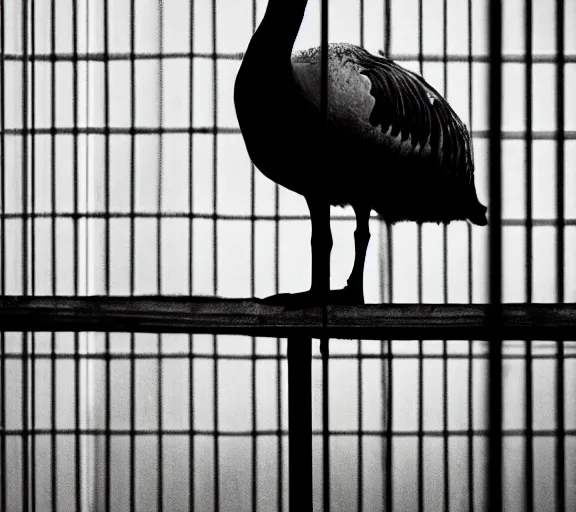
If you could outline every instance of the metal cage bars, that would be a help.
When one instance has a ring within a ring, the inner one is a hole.
[[[485,133],[476,133],[475,136],[481,136],[489,138],[492,143],[496,142],[499,144],[500,140],[508,138],[526,138],[526,145],[531,147],[531,141],[540,138],[551,138],[557,140],[556,165],[557,163],[557,181],[556,185],[557,197],[557,218],[549,221],[550,225],[557,225],[557,232],[556,245],[557,249],[556,256],[559,263],[558,268],[557,280],[558,286],[558,303],[563,301],[563,291],[561,285],[563,282],[563,270],[564,238],[563,227],[570,224],[573,221],[564,219],[563,200],[564,196],[563,189],[564,185],[563,174],[564,163],[563,148],[563,141],[569,139],[573,139],[575,135],[564,130],[563,115],[564,98],[562,85],[563,69],[564,62],[571,62],[571,58],[565,58],[563,51],[563,28],[561,31],[562,19],[559,13],[563,11],[563,4],[560,0],[557,4],[558,8],[557,15],[557,45],[558,53],[557,57],[551,57],[551,62],[556,63],[558,69],[557,78],[557,101],[558,105],[557,128],[555,134],[543,133],[536,133],[527,127],[526,133],[514,132],[507,133],[502,131],[499,126],[497,115],[500,110],[495,111],[491,109],[493,117],[493,128],[489,131]],[[34,98],[29,106],[26,98],[24,98],[22,107],[23,111],[23,126],[21,130],[15,129],[5,129],[4,120],[4,101],[2,101],[2,145],[4,150],[5,137],[10,135],[21,136],[23,141],[25,155],[29,152],[31,156],[32,165],[34,165],[34,135],[41,133],[45,133],[51,135],[52,139],[52,151],[54,157],[54,137],[61,133],[69,133],[73,135],[75,145],[74,158],[77,158],[77,149],[78,135],[92,133],[100,133],[105,136],[106,144],[108,148],[110,136],[117,133],[125,133],[131,135],[132,171],[132,183],[134,183],[134,135],[139,133],[157,134],[161,142],[164,133],[174,133],[173,129],[162,126],[162,119],[159,119],[159,129],[142,129],[142,132],[135,126],[134,83],[132,79],[131,84],[133,91],[131,109],[132,124],[128,130],[110,128],[107,121],[104,128],[79,129],[76,124],[77,118],[77,112],[74,117],[75,121],[75,125],[71,130],[65,129],[50,128],[45,130],[34,128],[33,122],[31,129],[26,125],[28,117],[28,111],[31,110],[32,120],[34,115]],[[49,56],[38,56],[34,54],[33,30],[32,33],[32,46],[29,50],[28,41],[28,25],[26,20],[28,19],[28,4],[24,1],[23,30],[23,53],[22,60],[25,62],[44,59],[49,60],[53,63],[57,60],[66,59],[72,60],[74,66],[85,57],[86,59],[103,60],[105,64],[105,77],[106,85],[105,89],[108,94],[108,62],[116,58],[126,58],[130,59],[133,74],[134,72],[133,66],[136,59],[145,58],[157,58],[161,61],[169,56],[165,55],[161,52],[156,57],[154,54],[144,55],[135,54],[133,50],[128,56],[120,55],[111,55],[105,50],[103,56],[95,55],[78,55],[76,51],[70,56],[53,54]],[[21,223],[25,232],[22,238],[23,242],[23,252],[26,256],[23,260],[22,276],[24,295],[28,289],[33,293],[34,280],[30,278],[29,272],[33,272],[33,267],[29,270],[27,262],[28,260],[28,252],[34,253],[34,245],[28,248],[28,230],[33,240],[34,234],[34,228],[33,219],[41,217],[45,215],[61,217],[61,214],[38,214],[34,213],[34,195],[32,195],[32,203],[28,205],[28,198],[27,194],[23,194],[23,198],[22,211],[27,213],[19,214],[7,214],[4,210],[6,202],[2,201],[2,211],[1,220],[4,225],[6,219],[19,217],[27,221],[32,220],[30,227],[27,222]],[[188,133],[192,145],[193,133],[209,133],[213,135],[214,147],[214,159],[213,163],[214,171],[214,183],[215,191],[217,185],[215,177],[215,172],[217,164],[216,156],[217,136],[221,133],[239,133],[233,129],[222,129],[217,126],[217,107],[216,94],[214,94],[214,123],[212,127],[194,129],[190,122],[190,129],[186,130],[174,129],[178,133]],[[214,51],[211,55],[195,54],[192,45],[192,37],[191,44],[190,54],[174,55],[170,57],[177,58],[190,58],[190,65],[192,68],[195,57],[207,57],[213,59],[214,87],[217,88],[217,68],[216,63],[218,58],[238,58],[234,55],[228,56],[224,55],[220,56],[216,51],[216,27],[215,16],[213,16],[213,39]],[[75,193],[75,203],[74,212],[68,215],[75,221],[75,235],[78,236],[78,219],[82,217],[90,217],[99,216],[106,219],[114,217],[115,213],[110,211],[109,204],[109,196],[107,196],[105,212],[101,213],[78,213],[78,206],[77,197]],[[558,448],[556,461],[557,481],[557,493],[558,503],[562,504],[564,490],[562,477],[564,470],[562,463],[563,457],[563,445],[559,440],[557,444]],[[502,57],[501,52],[496,49],[496,53],[492,54],[490,59],[472,56],[471,53],[467,56],[462,57],[462,60],[471,63],[481,59],[486,62],[490,62],[491,66],[495,73],[500,73],[494,66],[500,67],[501,62],[514,61],[515,57]],[[214,277],[214,292],[217,293],[217,220],[228,218],[225,216],[221,216],[215,213],[214,215],[208,215],[203,217],[214,219],[214,266],[215,270]],[[557,420],[559,437],[565,434],[563,423],[563,393],[557,393],[556,398],[558,402],[557,410],[558,414]],[[563,391],[563,382],[560,376],[563,375],[563,342],[558,342],[558,355],[557,359],[558,365],[558,384],[557,391]],[[384,47],[389,51],[390,45],[389,31],[391,24],[391,4],[387,0],[385,9],[386,15],[386,31],[387,37]],[[27,66],[23,66],[23,82],[26,91],[30,82],[34,88],[34,67],[32,66],[29,73]],[[531,195],[527,193],[527,217],[526,226],[529,228],[534,225],[539,225],[531,217]],[[27,168],[28,162],[27,158],[23,158],[23,163],[22,184],[23,190],[27,190],[29,185]],[[214,336],[214,374],[215,398],[217,395],[217,366],[216,362],[217,358],[216,338]],[[161,228],[160,217],[167,216],[165,213],[142,213],[143,216],[151,216],[157,218],[158,240],[161,236]],[[23,454],[27,455],[29,447],[28,444],[28,432],[25,427],[22,432],[22,438]],[[132,235],[134,228],[134,217],[142,215],[135,212],[135,204],[134,197],[132,197],[131,206],[131,213],[127,215],[131,220]],[[497,353],[491,361],[497,376],[500,371],[497,363],[502,359]],[[132,46],[132,51],[134,48],[134,36],[135,26],[133,14],[134,14],[134,5],[132,2],[132,26],[131,30]],[[161,259],[159,248],[157,261],[158,269],[158,289],[161,290],[161,272],[159,271]],[[492,258],[496,266],[501,265],[499,252],[493,249]],[[28,344],[24,335],[24,341],[23,346],[25,350],[22,357],[24,361],[28,361],[29,356],[28,352]],[[187,214],[183,213],[182,216],[189,219],[190,225],[190,230],[192,230],[193,220],[198,217],[193,213]],[[445,51],[444,55],[438,57],[437,60],[446,63],[453,60],[453,57],[448,57]],[[546,60],[548,57],[542,57],[534,58],[527,48],[527,53],[531,62]],[[527,79],[527,91],[532,81],[531,76],[531,66],[526,66],[527,77],[529,76],[530,80]],[[532,242],[530,229],[526,229],[526,238],[530,237],[530,244],[527,244],[527,252],[531,251]],[[23,418],[28,418],[28,413],[26,400],[23,400],[23,407],[22,414]],[[527,173],[530,174],[531,158],[529,149],[526,156],[527,162]],[[390,243],[392,235],[391,231],[388,231],[388,240],[389,264],[391,261]],[[527,441],[533,435],[538,435],[538,433],[532,431],[530,425],[527,428]],[[391,492],[392,486],[391,479],[391,472],[387,472],[387,486]],[[527,100],[527,118],[531,119],[531,102]],[[531,387],[531,372],[527,370],[527,389]],[[4,290],[4,272],[6,268],[4,258],[2,258],[3,267],[2,278],[2,287]],[[391,370],[391,363],[393,356],[389,347],[387,359]],[[387,435],[388,448],[391,448],[392,434],[390,430]],[[421,53],[418,57],[421,63],[424,60],[434,60],[435,58],[425,57]],[[390,276],[388,293],[391,301],[392,293],[392,281]],[[276,220],[276,230],[278,230],[278,208],[276,208],[276,215],[269,220]],[[251,216],[244,219],[255,221],[262,217],[255,216],[254,211]],[[2,52],[6,60],[13,59],[18,61],[19,56],[7,56]],[[492,299],[495,304],[499,304],[501,299],[496,300],[497,293],[493,292]],[[215,425],[215,431],[218,432],[218,418],[216,412],[214,421]],[[499,175],[494,172],[492,183],[496,183],[499,179]],[[161,417],[159,421],[158,435],[161,436],[162,428]],[[492,272],[493,282],[493,288],[497,289],[498,284]],[[109,238],[109,222],[106,223],[107,234],[106,239],[108,244]],[[391,493],[387,493],[386,499],[389,505],[392,499]],[[56,259],[55,249],[56,245],[52,244],[53,252],[52,259]],[[73,15],[75,31],[76,31],[76,13],[74,9]],[[1,375],[5,375],[5,359],[2,358],[3,371]],[[386,463],[387,469],[391,469],[391,459],[388,459]],[[52,103],[52,119],[54,120],[55,103]],[[215,443],[214,448],[216,452],[218,448],[217,436],[215,436]],[[527,477],[527,489],[530,489],[530,480],[532,476]],[[4,171],[4,151],[2,151],[2,171]],[[25,379],[23,374],[23,387],[27,386],[28,378]],[[109,172],[109,162],[107,158],[106,162],[107,176]],[[131,459],[134,457],[134,443],[132,443]],[[54,364],[57,356],[54,352],[51,356]],[[110,412],[107,408],[107,423],[109,428],[109,416]],[[279,471],[278,481],[280,486],[281,478],[281,468]],[[56,503],[56,490],[54,489],[53,503]],[[31,3],[31,16],[33,16],[34,2]],[[52,203],[54,206],[55,198],[55,194],[53,190],[52,197]],[[524,57],[518,57],[518,62],[525,62]],[[387,374],[391,384],[392,380],[391,371]],[[213,3],[213,13],[217,9],[215,0]],[[132,292],[134,287],[134,278],[132,269]],[[527,450],[527,457],[531,457],[532,450]],[[2,65],[2,84],[4,80],[4,68]],[[493,151],[492,155],[499,159],[501,157]],[[498,461],[498,454],[494,452],[494,460]],[[28,460],[28,455],[22,460],[26,465]],[[4,50],[4,31],[2,31],[3,35],[2,40],[2,46]],[[527,281],[527,287],[531,287],[531,282],[529,278]],[[56,467],[55,457],[52,462],[53,469]],[[53,173],[55,168],[55,158],[52,162]],[[77,364],[78,364],[80,355],[75,354]],[[131,381],[131,390],[134,390],[135,383]],[[491,200],[491,212],[495,211],[493,204]],[[496,240],[492,247],[498,247],[498,241]],[[497,407],[495,406],[493,410],[497,418]],[[215,474],[217,479],[218,471],[218,467],[215,467]],[[28,470],[22,476],[28,479]],[[74,76],[74,80],[77,80],[77,72],[75,69]],[[159,159],[163,158],[161,148],[159,154]],[[163,395],[159,386],[159,399]],[[496,88],[502,86],[493,83],[491,84]],[[276,236],[276,246],[278,249],[278,236]],[[109,106],[108,101],[104,101],[107,109]],[[3,17],[1,21],[3,28],[5,21]],[[531,38],[527,33],[527,40],[531,42]],[[531,178],[527,178],[527,183],[531,184]],[[160,201],[158,201],[158,212],[160,212]],[[531,416],[531,412],[527,409],[527,416]],[[282,456],[281,448],[279,448],[279,457]],[[276,204],[278,204],[278,196],[276,191]],[[31,456],[32,464],[34,455],[32,450]],[[75,271],[75,276],[79,272],[76,266]],[[442,432],[446,439],[449,434]],[[159,441],[159,450],[161,450],[162,443]],[[447,495],[448,491],[446,487],[443,492]],[[214,212],[217,212],[216,204],[214,204]],[[109,284],[109,274],[105,280]],[[27,364],[23,364],[23,369],[27,369]],[[134,425],[134,415],[132,415],[132,425]],[[496,91],[493,91],[493,95],[497,98]],[[106,149],[106,155],[109,155],[109,149]],[[29,205],[32,209],[32,213],[29,213]],[[3,227],[2,232],[3,239],[5,231]],[[109,272],[109,260],[106,267]],[[34,372],[32,371],[31,378],[34,379]],[[497,384],[499,380],[498,378],[493,381]],[[56,399],[55,393],[53,389],[53,398]],[[53,240],[55,239],[54,228],[53,229]],[[107,257],[109,259],[109,251],[106,251]],[[163,357],[158,356],[158,360],[161,361]],[[133,501],[133,484],[131,494]],[[135,357],[132,357],[131,362],[133,364]],[[2,451],[5,458],[5,447]],[[80,478],[76,481],[79,487]],[[52,39],[54,36],[54,28],[52,31]],[[2,190],[6,190],[3,182]],[[190,245],[193,237],[189,237]],[[75,245],[79,242],[75,237]],[[32,340],[32,350],[34,350],[34,344]],[[391,402],[389,399],[388,403],[391,409]],[[34,443],[34,435],[30,441]],[[3,469],[5,466],[5,461],[3,458]],[[109,501],[109,493],[105,499]],[[281,508],[281,503],[279,497],[279,508]],[[501,224],[506,225],[508,221],[505,221]],[[55,2],[53,2],[53,11],[55,8]],[[4,178],[4,172],[2,172],[2,181]],[[278,269],[278,264],[276,259],[276,269]],[[107,356],[107,362],[112,356]],[[217,457],[215,457],[215,463],[217,466]],[[191,491],[193,487],[193,483],[191,480]],[[134,250],[133,243],[130,251]],[[28,135],[32,136],[28,142]],[[214,194],[214,201],[216,201],[216,194]],[[4,350],[4,343],[2,343],[2,350]],[[159,190],[158,197],[159,199],[161,194]],[[77,277],[74,280],[77,286]],[[132,336],[132,344],[134,343],[133,334]],[[4,95],[4,90],[2,87],[2,95]],[[37,356],[32,352],[33,358]],[[159,371],[161,374],[161,366],[159,366]],[[31,181],[30,186],[35,186]],[[531,262],[531,257],[526,259]],[[79,404],[76,409],[78,414]],[[162,479],[161,474],[159,474],[159,479]],[[562,5],[562,11],[560,11],[560,5]],[[103,31],[106,31],[106,23]],[[407,56],[401,56],[403,60]],[[109,193],[109,187],[105,188]],[[491,190],[499,190],[497,187]],[[492,219],[496,218],[492,213]],[[499,230],[500,224],[496,224]],[[530,342],[526,346],[531,347]],[[278,363],[280,366],[280,360],[278,357]],[[35,404],[32,400],[32,408]],[[31,478],[34,479],[34,471]],[[73,2],[74,8],[77,4]],[[494,1],[492,5],[498,4]],[[531,353],[528,357],[532,359]],[[5,15],[2,10],[2,17]],[[109,381],[106,386],[109,388]],[[444,416],[446,417],[447,413],[446,410]],[[191,25],[193,18],[191,15]],[[493,57],[497,57],[496,62]],[[494,128],[497,124],[499,128]],[[134,186],[130,188],[134,191]],[[27,421],[22,424],[27,425]],[[131,429],[135,432],[135,427]],[[3,438],[2,443],[6,442]],[[5,475],[4,470],[1,474]],[[1,488],[5,489],[4,484]],[[80,500],[79,495],[76,499]],[[494,45],[495,48],[500,45]],[[499,256],[494,258],[495,254]],[[281,441],[278,446],[281,447]],[[109,453],[109,444],[107,449]],[[279,468],[282,466],[279,462]],[[109,474],[106,479],[109,480]],[[54,43],[52,47],[54,51]],[[280,403],[278,410],[280,411]],[[108,427],[105,431],[109,431]],[[215,500],[217,503],[217,495]],[[77,174],[75,178],[77,181]]]

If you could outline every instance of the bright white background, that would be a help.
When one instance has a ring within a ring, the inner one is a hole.
[[[251,0],[217,0],[215,48],[211,0],[195,0],[192,37],[189,0],[136,0],[135,53],[172,53],[174,58],[135,61],[135,126],[176,128],[177,134],[135,136],[135,211],[145,213],[251,215],[251,190],[257,215],[275,215],[276,194],[280,195],[278,241],[273,220],[255,222],[255,274],[251,270],[251,221],[195,219],[191,227],[185,216],[161,219],[160,241],[155,218],[136,218],[132,243],[129,218],[110,219],[110,284],[105,283],[105,220],[80,218],[77,254],[73,251],[73,220],[41,218],[34,222],[35,281],[27,289],[39,295],[74,294],[71,268],[78,259],[80,294],[130,294],[130,245],[135,244],[135,294],[215,294],[234,297],[250,297],[252,277],[256,297],[276,292],[276,260],[279,292],[306,290],[310,281],[309,221],[281,219],[284,215],[308,214],[303,198],[277,187],[256,171],[253,190],[250,163],[240,133],[230,133],[193,135],[191,152],[187,130],[191,116],[193,128],[238,128],[232,99],[234,79],[240,62],[234,55],[245,50],[253,30]],[[469,234],[472,238],[472,301],[487,302],[487,230],[457,222],[447,227],[448,287],[444,289],[443,226],[423,226],[423,302],[469,302],[468,261]],[[388,280],[387,231],[374,217],[365,278],[366,301],[418,302],[417,226],[408,222],[394,226],[392,237],[392,284]],[[442,62],[424,62],[424,77],[443,93],[473,133],[479,199],[487,205],[487,62],[472,64],[472,113],[468,95],[469,66],[465,61],[448,64],[446,84]],[[386,368],[378,359],[332,361],[330,427],[337,430],[358,429],[358,370],[362,368],[362,429],[382,430],[384,417],[382,383]],[[550,221],[555,215],[555,141],[545,137],[555,131],[555,64],[533,64],[533,130],[543,135],[533,143],[533,218]],[[78,0],[78,53],[93,57],[78,61],[78,127],[95,129],[104,127],[104,62],[95,57],[103,52],[103,0]],[[56,213],[73,212],[73,140],[70,134],[55,136],[55,163],[51,158],[51,136],[45,132],[35,136],[35,157],[28,167],[28,184],[34,174],[36,213],[51,213],[51,186],[55,186]],[[22,63],[5,60],[4,213],[22,213]],[[109,63],[109,125],[126,131],[130,126],[130,1],[109,2],[108,51],[117,57]],[[73,127],[73,64],[66,58],[55,63],[56,89],[51,88],[52,65],[48,60],[34,63],[35,89],[30,84],[32,65],[28,66],[28,113],[34,95],[36,129]],[[576,88],[576,1],[566,0],[565,50],[571,61],[565,66],[565,217],[576,220],[576,108],[573,92]],[[363,21],[358,0],[331,0],[330,41],[359,43],[362,22],[365,48],[375,53],[385,46],[384,2],[365,0]],[[251,430],[251,387],[253,367],[250,361],[220,360],[218,364],[219,429]],[[220,509],[251,510],[251,437],[223,437],[220,442]],[[81,213],[105,213],[105,136],[84,132],[78,138],[78,206]],[[332,439],[332,510],[354,510],[357,497],[357,437],[351,435]],[[162,364],[163,428],[188,429],[188,360],[167,358]],[[164,506],[170,510],[188,509],[188,437],[164,437]],[[503,219],[525,220],[525,141],[503,141]],[[418,361],[398,358],[393,365],[393,429],[417,430]],[[555,227],[547,225],[533,227],[533,302],[556,301]],[[418,0],[392,1],[391,56],[413,56],[401,64],[418,72]],[[504,226],[504,301],[525,302],[525,227]],[[415,436],[394,440],[394,498],[397,511],[415,509],[417,457]],[[110,212],[130,212],[130,136],[126,134],[110,136]],[[81,362],[82,428],[104,428],[104,362]],[[136,428],[155,428],[157,423],[158,361],[142,359],[136,362]],[[277,429],[277,361],[260,359],[256,365],[257,430]],[[156,510],[157,442],[154,436],[137,439],[137,510]],[[504,64],[503,130],[525,131],[524,63]],[[555,361],[538,359],[534,364],[534,429],[554,428]],[[363,438],[364,509],[382,510],[383,439],[377,435]],[[342,287],[352,266],[354,220],[338,219],[352,210],[333,209],[332,286]],[[195,429],[214,429],[213,359],[206,358],[193,360]],[[258,436],[259,509],[273,510],[277,501],[277,436]],[[467,429],[468,362],[453,358],[447,365],[449,429]],[[84,505],[92,510],[103,510],[103,441],[83,439]],[[5,294],[22,294],[22,220],[8,217],[3,237]],[[504,361],[505,428],[524,428],[524,361]],[[424,429],[443,429],[443,360],[424,361]],[[524,440],[520,437],[505,438],[506,510],[522,510]],[[196,503],[199,510],[211,510],[213,497],[213,437],[197,436],[195,445]],[[536,510],[546,510],[553,497],[554,439],[544,437],[535,439]],[[431,511],[442,508],[442,437],[424,439],[426,505]],[[467,438],[450,439],[450,507],[467,510]],[[554,2],[534,0],[533,54],[552,58],[556,52]],[[123,510],[128,504],[128,436],[112,437],[112,498],[115,510]],[[57,361],[57,428],[74,428],[74,362]],[[129,428],[129,362],[112,361],[112,428]],[[469,35],[467,2],[448,0],[447,55],[467,56]],[[504,1],[504,54],[521,58],[524,53],[523,1]],[[424,57],[443,54],[443,1],[424,0]],[[73,437],[58,438],[59,510],[73,507]],[[7,428],[21,428],[21,361],[7,360]],[[50,428],[50,360],[36,361],[36,427]],[[22,55],[22,0],[4,1],[6,55]],[[56,1],[55,53],[72,54],[72,0]],[[37,436],[38,508],[49,507],[50,438]],[[137,352],[186,353],[188,337],[136,335]],[[20,510],[20,438],[7,438],[10,510]],[[566,232],[565,301],[576,301],[576,226],[568,225]],[[51,53],[50,2],[38,1],[35,7],[35,52]],[[485,359],[473,362],[474,428],[485,428]],[[486,0],[473,0],[473,55],[487,56]],[[319,0],[311,1],[295,47],[319,45]],[[576,359],[566,359],[566,429],[576,428]],[[475,498],[482,510],[486,439],[475,438]],[[576,441],[567,437],[567,501],[576,503]],[[380,353],[380,342],[331,342],[333,354]],[[251,354],[251,339],[220,336],[218,354]],[[320,428],[321,373],[319,361],[314,362],[315,428]],[[82,353],[104,351],[103,334],[80,336]],[[258,354],[285,354],[285,341],[257,339]],[[212,355],[212,337],[196,335],[192,346],[195,354]],[[282,428],[287,429],[286,366],[281,362]],[[110,335],[111,352],[127,353],[129,335]],[[73,336],[56,335],[56,352],[73,352]],[[393,342],[394,353],[417,353],[417,342]],[[21,335],[6,334],[7,352],[20,352]],[[50,335],[35,336],[35,351],[49,353]],[[287,505],[287,440],[283,440],[284,501]],[[467,342],[448,342],[448,353],[468,353]],[[442,353],[442,342],[425,342],[425,353]],[[534,352],[554,354],[554,344],[536,343]],[[216,63],[216,87],[211,52],[233,55]],[[524,344],[509,342],[505,350],[522,355]],[[316,504],[321,507],[321,476],[317,471]],[[257,21],[262,17],[266,2],[257,1]],[[157,276],[157,243],[160,247],[161,275]],[[474,352],[486,353],[486,344],[475,343]],[[51,261],[54,222],[56,262]],[[321,469],[320,438],[315,467]],[[196,54],[190,75],[190,46]],[[187,266],[192,245],[192,267]]]

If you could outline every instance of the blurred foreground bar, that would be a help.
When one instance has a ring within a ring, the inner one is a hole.
[[[79,331],[230,334],[270,337],[323,337],[353,339],[490,339],[487,304],[373,304],[358,306],[328,306],[326,326],[322,327],[322,309],[318,307],[294,310],[279,306],[266,305],[257,299],[230,299],[200,296],[146,296],[118,297],[102,296],[80,297],[40,297],[0,296],[0,331]],[[532,304],[502,304],[503,339],[576,340],[576,304]]]

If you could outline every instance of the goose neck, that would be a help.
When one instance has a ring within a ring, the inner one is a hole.
[[[257,43],[260,50],[268,51],[275,55],[287,53],[291,54],[296,38],[303,20],[308,0],[270,0],[267,7],[264,17],[253,38],[253,42]]]

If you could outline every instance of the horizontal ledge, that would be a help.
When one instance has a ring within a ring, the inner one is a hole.
[[[32,332],[80,332],[84,331],[213,334],[225,334],[270,337],[292,337],[360,339],[489,339],[576,340],[576,304],[502,304],[499,329],[496,334],[490,320],[489,304],[371,304],[359,306],[327,306],[326,326],[322,322],[322,308],[288,309],[282,306],[268,305],[257,299],[230,299],[200,296],[133,296],[129,297],[107,296],[73,297],[57,296],[2,296],[0,300],[0,331]]]

